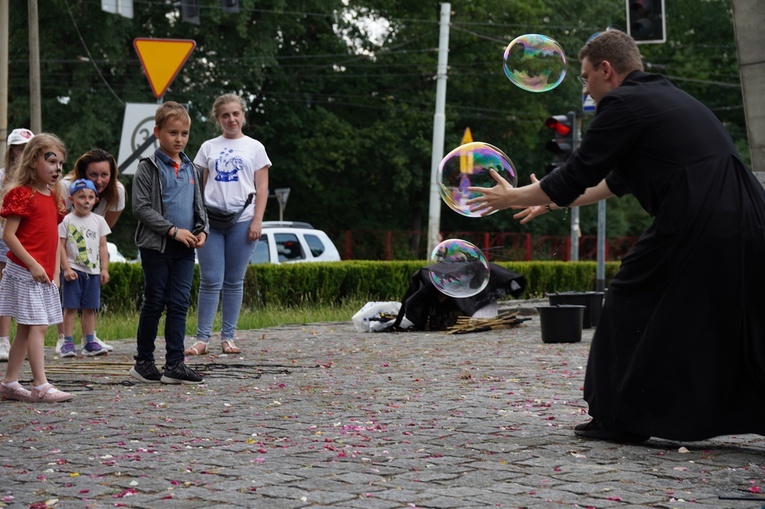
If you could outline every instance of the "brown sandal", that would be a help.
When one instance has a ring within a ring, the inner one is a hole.
[[[225,354],[236,354],[241,353],[241,349],[237,347],[232,339],[228,340],[222,340],[221,344],[222,348],[222,352]]]
[[[208,349],[209,344],[198,340],[195,344],[184,352],[186,356],[187,355],[195,356],[204,355],[209,353],[209,347]]]

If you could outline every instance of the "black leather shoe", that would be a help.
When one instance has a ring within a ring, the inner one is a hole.
[[[639,443],[648,440],[650,436],[605,428],[599,423],[594,418],[591,422],[585,423],[576,426],[574,430],[575,435],[585,438],[601,440],[622,443]]]

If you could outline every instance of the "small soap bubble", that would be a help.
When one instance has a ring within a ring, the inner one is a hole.
[[[566,73],[566,58],[562,47],[554,40],[548,36],[537,34],[526,34],[516,38],[505,48],[503,68],[506,75],[512,83],[524,90],[532,92],[544,92],[552,90],[562,82]]]
[[[437,170],[437,179],[440,196],[448,207],[460,214],[469,217],[482,217],[481,211],[471,211],[470,207],[466,204],[467,200],[481,196],[479,192],[468,191],[467,187],[494,187],[497,183],[490,174],[488,170],[493,169],[513,186],[517,187],[517,173],[511,160],[499,149],[489,144],[481,142],[470,142],[454,149],[443,158]]]
[[[480,249],[471,243],[461,239],[447,239],[442,242],[433,250],[429,263],[429,272],[430,278],[436,288],[445,295],[457,298],[471,297],[479,293],[488,285],[490,273],[488,261]]]

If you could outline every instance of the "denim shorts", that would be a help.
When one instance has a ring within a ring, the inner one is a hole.
[[[100,305],[100,274],[89,274],[75,269],[78,277],[76,280],[68,281],[63,281],[63,309],[99,309]]]

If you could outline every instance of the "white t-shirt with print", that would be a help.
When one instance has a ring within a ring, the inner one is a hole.
[[[205,141],[200,148],[194,160],[195,164],[208,169],[208,177],[205,185],[204,198],[207,205],[231,211],[239,211],[244,204],[249,194],[256,192],[254,181],[255,172],[264,167],[271,167],[271,162],[262,143],[248,136],[232,139],[221,136]],[[239,219],[240,222],[253,220],[254,212],[254,206],[250,204]]]
[[[90,213],[85,217],[79,216],[72,212],[67,214],[59,226],[59,238],[66,238],[66,252],[69,263],[73,269],[90,274],[100,274],[101,270],[100,249],[100,238],[109,235],[111,231],[104,217],[94,213]]]

